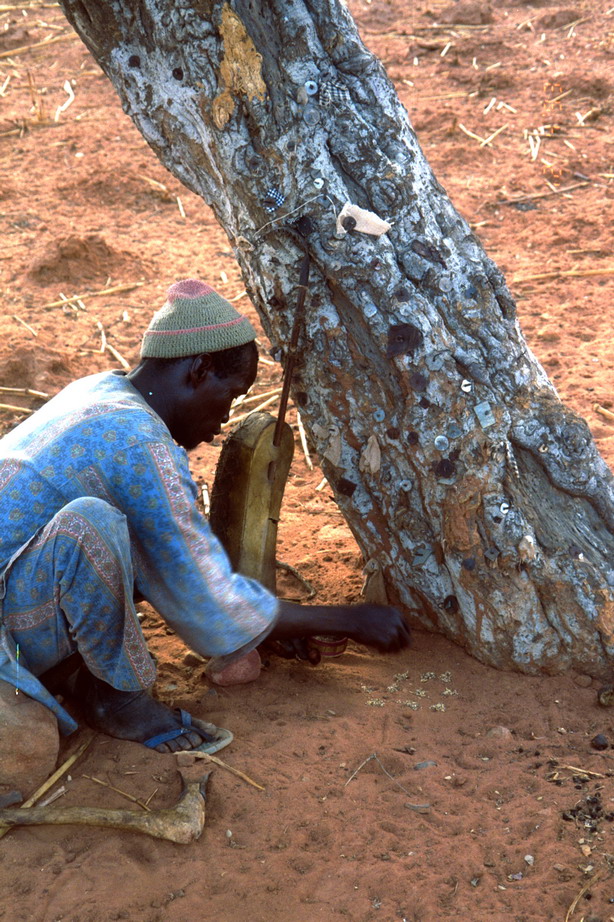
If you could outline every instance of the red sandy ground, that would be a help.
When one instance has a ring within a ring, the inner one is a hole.
[[[199,667],[185,665],[185,647],[146,609],[145,628],[161,661],[157,695],[234,730],[237,742],[222,755],[266,787],[262,793],[217,767],[210,783],[206,832],[190,847],[91,828],[51,827],[15,830],[0,843],[0,918],[6,922],[100,922],[125,918],[141,922],[330,920],[438,922],[449,919],[530,922],[563,919],[585,884],[590,887],[567,918],[596,922],[614,918],[610,821],[601,818],[597,833],[561,814],[599,792],[606,814],[614,809],[611,750],[596,753],[589,741],[599,731],[614,739],[612,712],[596,706],[597,682],[576,676],[532,678],[487,669],[440,637],[417,631],[412,651],[388,659],[357,648],[320,668],[274,660],[254,685],[213,690]],[[614,460],[614,422],[593,408],[613,408],[611,329],[614,37],[614,0],[551,3],[485,4],[354,0],[350,4],[366,42],[384,60],[438,177],[507,276],[519,303],[522,328],[565,400],[587,418],[605,459]],[[55,392],[74,377],[117,365],[101,348],[101,323],[108,342],[130,362],[136,361],[140,334],[173,279],[201,274],[231,298],[243,287],[227,240],[206,207],[165,172],[120,108],[110,84],[68,27],[54,4],[0,9],[0,53],[52,37],[62,39],[50,47],[0,58],[0,127],[3,315],[0,319],[0,384]],[[284,503],[279,554],[313,582],[320,602],[358,601],[362,579],[360,555],[327,489],[317,492],[321,472],[308,470],[298,449]],[[132,805],[83,777],[92,774],[158,807],[173,803],[179,788],[174,757],[150,753],[140,746],[97,736],[66,782],[65,804]],[[139,285],[123,293],[83,298],[85,310],[50,305],[62,297],[130,283]],[[193,453],[194,476],[210,483],[218,448]],[[278,383],[278,368],[264,365],[259,379],[261,393]],[[21,416],[11,410],[0,412],[0,432],[10,429]],[[53,121],[57,108],[68,100],[64,81],[71,80],[76,100]],[[522,194],[537,194],[526,211],[505,202]],[[2,395],[6,403],[37,407],[37,398]],[[574,784],[569,765],[599,773]],[[74,750],[84,736],[64,742],[62,758]],[[427,814],[411,810],[410,803],[431,804]],[[282,590],[297,593],[296,584],[284,577]],[[490,143],[479,142],[504,127]]]

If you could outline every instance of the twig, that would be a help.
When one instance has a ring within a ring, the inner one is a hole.
[[[231,773],[245,781],[259,790],[263,791],[267,790],[257,783],[246,774],[224,762],[214,755],[196,750],[188,752],[190,754],[199,759],[205,759],[214,763],[227,770]],[[174,755],[183,755],[184,753],[178,752]]]
[[[94,738],[93,733],[56,771],[21,805],[21,809],[29,807],[36,803],[83,754],[89,746]],[[10,827],[0,826],[0,839],[8,832]]]
[[[39,806],[43,807],[48,806],[58,799],[66,793],[66,787],[63,785],[50,795],[46,799],[41,802]]]
[[[495,131],[489,136],[483,140],[480,144],[481,147],[488,145],[501,133],[508,127],[508,122],[502,126]]]
[[[147,799],[145,802],[145,806],[149,809],[149,804],[153,798],[157,793],[159,789],[157,787]]]
[[[406,794],[411,797],[411,793],[391,775],[382,763],[376,753],[373,753],[367,757],[348,779],[345,784],[346,787],[349,783],[368,762],[372,760],[376,761],[386,776],[392,781]],[[412,809],[422,812],[423,810],[425,812],[430,809],[430,804],[420,804],[410,803],[406,805]]]
[[[611,411],[603,407],[598,404],[594,404],[593,407],[594,411],[601,415],[610,421],[614,421],[614,412]]]
[[[107,288],[93,292],[89,292],[71,297],[64,297],[57,301],[44,304],[43,307],[48,308],[61,306],[79,299],[90,298],[132,290],[136,288],[141,287],[146,283],[142,282],[135,282]]]
[[[23,394],[27,396],[31,396],[49,399],[50,394],[27,388],[23,388],[4,386],[0,386],[0,392],[7,393]]]
[[[558,769],[565,769],[577,773],[588,775],[599,778],[604,778],[607,776],[601,773],[590,771],[585,769],[576,767],[571,765],[560,765]]]
[[[249,403],[253,403],[259,400],[263,400],[269,397],[280,394],[282,390],[281,386],[260,394],[256,394],[237,399],[234,405],[236,407],[243,406]]]
[[[91,781],[108,788],[140,806],[150,813],[150,809],[146,803],[109,783],[96,777],[84,774],[81,776]]]
[[[522,277],[517,277],[512,280],[516,284],[538,280],[549,280],[558,278],[573,277],[581,278],[582,277],[589,277],[601,275],[614,275],[614,267],[605,267],[602,269],[580,270],[564,270],[538,274]]]
[[[75,33],[68,33],[63,35],[55,37],[25,46],[18,47],[11,50],[0,53],[0,59],[9,58],[26,53],[29,51],[45,47],[52,44],[63,41],[73,39],[77,39],[80,37]]]
[[[16,411],[22,413],[30,414],[34,412],[32,409],[8,404],[0,403],[0,410],[3,410],[15,412]]]
[[[105,347],[107,352],[109,352],[122,366],[126,370],[130,370],[131,366],[129,362],[124,358],[114,346],[107,342]]]
[[[308,590],[308,595],[306,601],[312,599],[317,595],[317,591],[308,580],[304,578],[296,568],[289,564],[276,559],[276,567],[289,573],[301,584]]]
[[[297,418],[297,426],[300,440],[303,450],[307,466],[309,470],[313,470],[314,468],[309,451],[306,434],[298,408],[296,412]]]
[[[484,139],[480,136],[471,131],[465,127],[462,123],[458,123],[458,128],[464,133],[471,138],[480,142],[480,144],[484,144]]]
[[[247,413],[241,415],[236,417],[231,417],[229,421],[221,425],[223,430],[228,428],[243,420],[253,413],[258,412],[264,409],[274,403],[279,399],[279,395],[277,394],[255,407]]]
[[[498,204],[513,204],[517,202],[521,202],[548,197],[555,195],[560,195],[578,188],[590,185],[590,182],[584,181],[585,182],[580,182],[552,191],[537,193],[527,193],[512,199],[501,200]]]
[[[33,329],[30,325],[17,315],[12,315],[14,320],[15,320],[26,328],[30,332],[31,332],[34,337],[37,337],[38,335],[37,331]]]
[[[100,352],[102,355],[105,351],[107,345],[106,334],[103,325],[101,321],[97,321],[96,324],[97,329],[101,332],[101,341]]]
[[[599,870],[581,889],[569,907],[565,917],[565,922],[569,922],[580,900],[591,888],[602,875],[603,871]]]

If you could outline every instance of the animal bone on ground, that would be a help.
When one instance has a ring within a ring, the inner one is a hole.
[[[96,808],[92,807],[54,807],[9,808],[0,810],[0,828],[27,825],[56,824],[73,824],[101,826],[136,831],[180,844],[188,844],[198,839],[204,830],[205,816],[206,787],[211,771],[199,776],[197,780],[191,780],[182,772],[183,791],[174,807],[142,813],[130,810]]]

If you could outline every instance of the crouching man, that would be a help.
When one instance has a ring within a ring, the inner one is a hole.
[[[384,652],[407,647],[410,634],[400,614],[392,608],[372,606],[302,606],[279,601],[259,583],[231,571],[225,552],[196,506],[197,490],[189,471],[186,452],[203,442],[211,442],[228,419],[232,400],[247,392],[256,378],[258,357],[252,324],[209,286],[195,279],[175,283],[144,335],[140,362],[133,371],[96,373],[71,384],[0,441],[0,678],[53,710],[64,734],[78,726],[45,685],[51,671],[77,653],[81,663],[73,688],[87,724],[111,736],[137,741],[161,752],[195,748],[216,752],[233,737],[229,732],[166,707],[149,694],[156,674],[134,607],[135,594],[146,599],[191,649],[206,657],[239,659],[265,640],[285,641],[320,633],[345,636]]]

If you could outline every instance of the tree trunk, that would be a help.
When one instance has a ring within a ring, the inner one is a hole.
[[[556,672],[572,667],[597,675],[607,674],[614,648],[614,491],[612,475],[596,450],[586,423],[563,404],[524,341],[515,318],[515,306],[502,276],[432,174],[393,87],[380,64],[362,45],[348,10],[336,0],[60,0],[64,12],[117,89],[125,109],[166,167],[211,206],[233,245],[248,290],[273,345],[282,351],[289,341],[303,251],[311,255],[310,297],[293,392],[340,507],[374,575],[382,574],[389,600],[405,608],[426,627],[443,632],[485,663],[530,672]],[[377,215],[392,226],[384,235],[373,217],[337,220],[346,201]]]

